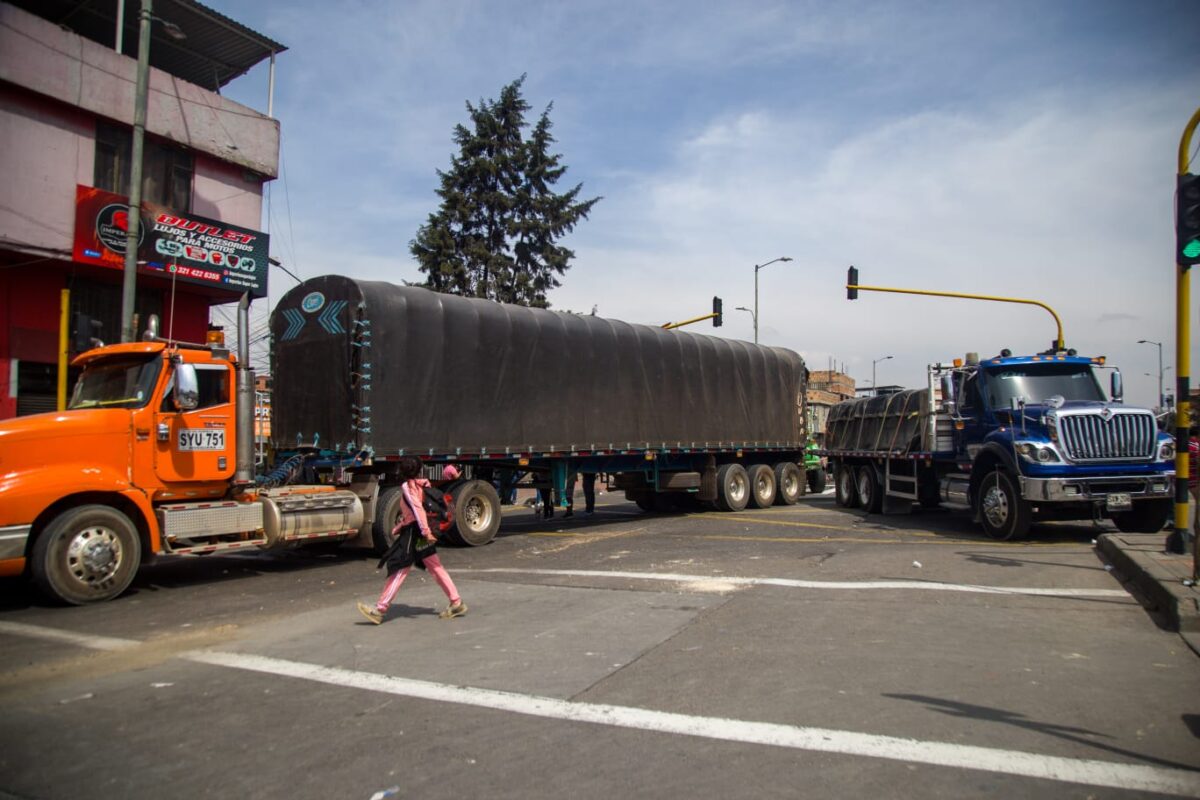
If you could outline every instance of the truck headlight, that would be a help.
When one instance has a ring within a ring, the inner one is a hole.
[[[1175,445],[1173,440],[1167,439],[1160,444],[1159,455],[1159,460],[1167,461],[1175,459]]]
[[[1051,446],[1033,442],[1017,442],[1015,446],[1017,453],[1023,458],[1031,462],[1046,464],[1060,462],[1061,460],[1055,449]]]

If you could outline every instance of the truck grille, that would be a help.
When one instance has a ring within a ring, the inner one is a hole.
[[[1135,459],[1148,460],[1153,457],[1157,436],[1157,430],[1153,414],[1143,411],[1117,412],[1106,418],[1100,413],[1066,414],[1058,416],[1059,434],[1066,456],[1074,462],[1094,462]]]

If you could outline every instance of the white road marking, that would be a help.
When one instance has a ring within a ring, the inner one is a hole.
[[[8,621],[0,621],[0,632],[14,635],[68,643],[90,649],[106,651],[116,651],[134,648],[142,643],[135,640],[122,639],[84,634]]]
[[[745,743],[997,773],[1044,780],[1189,797],[1200,797],[1200,771],[1061,757],[1026,752],[811,727],[688,715],[623,706],[574,702],[556,698],[430,682],[248,654],[213,651],[188,651],[177,656],[187,661],[412,698],[470,706],[544,718]],[[18,623],[0,622],[0,632],[106,649],[123,649],[141,644],[135,641],[83,635]]]
[[[984,585],[945,583],[926,581],[816,581],[780,578],[763,578],[647,572],[589,570],[568,570],[504,568],[464,569],[460,567],[455,573],[503,573],[584,577],[617,578],[684,583],[715,581],[744,586],[776,586],[792,588],[848,590],[915,590],[1041,596],[1109,598],[1129,598],[1128,592],[1122,589],[1089,589],[988,586]]]

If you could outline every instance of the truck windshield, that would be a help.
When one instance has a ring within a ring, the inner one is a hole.
[[[1027,404],[1037,404],[1057,395],[1068,401],[1105,401],[1105,396],[1089,366],[1078,364],[1056,364],[1043,363],[1010,366],[988,370],[987,391],[987,401],[990,408],[997,409],[1011,408],[1012,398],[1023,398]]]
[[[140,408],[149,401],[161,368],[161,359],[155,355],[117,358],[92,363],[83,371],[75,386],[68,409],[101,408]]]

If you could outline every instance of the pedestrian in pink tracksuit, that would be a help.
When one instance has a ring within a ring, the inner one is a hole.
[[[401,483],[401,517],[393,531],[397,539],[395,545],[389,549],[386,559],[389,577],[374,607],[358,602],[357,609],[374,624],[381,624],[387,611],[414,564],[430,573],[448,598],[451,604],[438,615],[445,620],[464,615],[467,610],[449,574],[441,563],[436,551],[437,538],[430,529],[423,505],[425,488],[430,486],[429,481],[421,477],[422,463],[418,457],[406,456],[399,460]],[[457,468],[447,465],[442,476],[451,481],[459,476]]]

